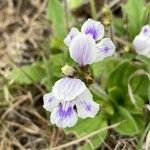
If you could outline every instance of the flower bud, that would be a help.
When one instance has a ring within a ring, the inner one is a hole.
[[[105,5],[102,10],[103,22],[104,25],[108,27],[111,25],[111,18],[112,20],[111,16],[111,12],[108,6],[106,5]]]
[[[65,66],[61,68],[63,74],[67,76],[73,76],[75,72],[75,69],[73,67],[66,64]]]

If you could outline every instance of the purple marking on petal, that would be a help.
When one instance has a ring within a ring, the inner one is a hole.
[[[89,111],[91,111],[91,105],[86,103],[85,101],[86,109]]]
[[[149,36],[150,34],[150,29],[149,28],[145,28],[143,31],[143,33],[145,36]]]
[[[70,36],[70,40],[74,39],[73,38],[73,36]]]
[[[96,39],[97,35],[97,31],[93,28],[94,29],[90,28],[87,28],[85,32],[85,34],[91,34],[93,37],[93,39]]]
[[[53,100],[54,96],[52,96],[48,98],[48,102],[51,102]]]
[[[87,111],[91,111],[91,105],[86,103],[86,101],[81,101],[80,103],[84,106]]]
[[[105,47],[107,46],[99,48],[100,51],[106,53],[110,50],[109,47]]]
[[[73,27],[70,31],[69,33],[64,40],[64,42],[67,46],[71,46],[70,45],[75,36],[79,34],[80,33],[77,28],[75,28]]]
[[[69,109],[65,110],[61,107],[63,106],[61,104],[59,111],[59,116],[63,117],[62,118],[62,119],[68,117],[72,115],[72,107],[71,106],[67,108]]]
[[[149,25],[145,25],[142,29],[141,32],[144,36],[149,37],[150,37],[150,26]]]
[[[148,29],[146,27],[144,30],[144,33],[147,33],[148,31]]]
[[[69,49],[70,54],[71,58],[72,58],[81,66],[88,65],[86,64],[91,64],[96,60],[97,54],[97,50],[95,44],[95,42],[93,38],[88,36],[84,34],[81,34],[79,35],[74,38],[72,43]],[[91,35],[90,33],[89,35]]]
[[[106,54],[109,50],[109,48],[108,47],[104,47],[101,51],[104,51]]]

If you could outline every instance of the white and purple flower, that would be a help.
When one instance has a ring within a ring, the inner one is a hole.
[[[115,50],[115,46],[111,40],[112,39],[106,38],[102,39],[104,36],[105,30],[104,32],[104,27],[100,22],[92,20],[93,19],[88,19],[83,25],[81,28],[81,32],[76,28],[73,27],[70,31],[68,35],[64,40],[64,42],[69,48],[70,55],[72,59],[76,61],[79,65],[83,66],[88,64],[92,64],[94,62],[100,61],[107,57],[111,56],[114,54]],[[101,42],[98,42],[99,41]]]
[[[136,36],[133,42],[134,47],[136,52],[137,52],[137,54],[143,55],[150,58],[150,25],[145,25],[142,29],[140,33],[138,33],[140,34]]]
[[[52,124],[56,124],[59,127],[65,128],[74,126],[77,122],[79,117],[84,119],[88,117],[94,118],[97,113],[98,113],[99,109],[99,104],[93,101],[93,99],[92,95],[85,85],[80,79],[66,77],[57,81],[54,85],[52,89],[52,92],[44,95],[43,100],[44,98],[44,104],[43,106],[46,110],[51,112],[50,120]]]

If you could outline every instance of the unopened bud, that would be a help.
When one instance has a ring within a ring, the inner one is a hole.
[[[65,66],[61,68],[63,74],[67,76],[73,76],[75,72],[75,69],[73,67],[66,64]]]
[[[111,14],[110,8],[106,5],[104,5],[104,8],[103,6],[102,11],[103,15],[108,16],[112,15]]]
[[[124,49],[125,52],[129,52],[131,47],[129,45],[125,45],[123,49]]]
[[[103,24],[108,27],[109,25],[110,27],[111,23],[110,19],[106,19],[108,18],[104,19],[103,20]]]
[[[103,19],[103,24],[106,26],[110,26],[111,24],[111,12],[108,6],[106,4],[102,9],[102,14],[103,18],[102,21]]]

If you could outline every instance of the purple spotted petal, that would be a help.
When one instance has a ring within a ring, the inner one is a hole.
[[[136,52],[141,55],[143,55],[150,58],[150,38],[147,37],[142,35],[137,35],[139,36],[136,36],[133,42],[134,47]]]
[[[142,35],[150,38],[150,25],[145,25],[142,29],[140,35]]]
[[[67,46],[71,46],[70,45],[75,36],[79,34],[80,33],[78,29],[74,27],[70,30],[70,31],[66,38],[65,37],[64,42]]]
[[[64,103],[59,106],[59,107],[54,109],[51,114],[50,119],[50,120],[52,124],[56,124],[59,127],[63,128],[70,127],[74,126],[77,122],[78,119],[77,114],[74,110],[73,108],[73,104],[69,102],[64,102]]]
[[[77,35],[72,42],[72,44],[70,46],[69,50],[71,58],[75,60],[79,65],[83,66],[88,64],[92,64],[95,60],[97,56],[97,53],[95,41],[91,38],[85,35],[81,34],[79,35]]]
[[[97,103],[93,101],[92,95],[88,89],[87,89],[79,96],[78,97],[75,101],[75,106],[76,104],[78,116],[84,119],[88,117],[94,118],[97,113],[98,113],[99,109],[99,104],[97,104]]]
[[[85,34],[90,36],[91,37],[95,40],[98,41],[96,40],[101,40],[103,38],[104,34],[104,27],[100,22],[92,20],[93,19],[88,19],[83,25],[81,29],[81,32]]]
[[[70,101],[74,99],[83,92],[86,88],[85,84],[80,80],[75,78],[72,78],[66,77],[64,78],[63,78],[57,81],[54,86],[53,85],[52,91],[57,99],[59,99],[65,101]]]
[[[99,61],[103,60],[104,58],[112,56],[115,52],[115,46],[111,40],[110,38],[107,38],[103,39],[96,45],[98,54],[97,57],[96,62]]]
[[[43,97],[43,102],[44,102],[43,106],[46,110],[51,112],[53,109],[59,106],[60,101],[55,98],[53,94],[54,93],[47,93],[49,94],[45,94]]]

